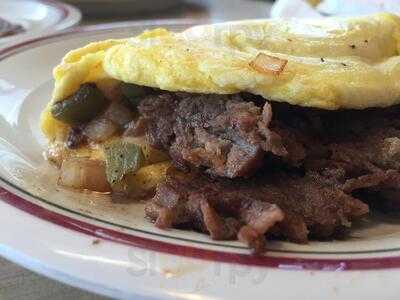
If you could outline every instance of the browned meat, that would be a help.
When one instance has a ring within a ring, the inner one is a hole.
[[[209,233],[213,239],[238,239],[246,242],[257,252],[262,251],[264,243],[264,234],[274,227],[272,231],[275,235],[281,235],[293,241],[304,243],[308,241],[308,233],[315,237],[325,238],[333,235],[344,226],[349,226],[351,221],[366,214],[369,206],[336,188],[328,185],[310,175],[303,177],[297,176],[291,177],[281,172],[257,176],[256,178],[231,180],[227,179],[213,179],[198,173],[181,173],[171,168],[168,173],[166,182],[158,186],[156,195],[148,205],[146,209],[147,216],[158,224],[162,223],[164,227],[175,227],[184,225],[203,232]],[[167,223],[165,219],[165,209],[169,210]]]
[[[155,147],[161,149],[169,149],[170,146],[174,138],[174,131],[173,129],[176,118],[175,109],[178,104],[177,100],[170,94],[160,94],[162,95],[150,96],[142,100],[138,108],[141,116],[137,122],[137,124],[142,124],[138,127],[146,128],[146,132],[142,128],[141,133],[145,132],[149,143]]]
[[[362,200],[378,202],[381,208],[400,210],[400,111],[398,106],[387,109],[373,109],[361,111],[344,111],[332,112],[303,108],[282,104],[266,104],[262,110],[254,104],[237,97],[222,99],[215,96],[204,96],[190,97],[186,94],[175,96],[169,94],[158,96],[169,104],[168,121],[156,122],[147,114],[144,119],[152,125],[146,129],[150,139],[163,144],[178,165],[192,167],[189,173],[184,174],[174,171],[169,172],[167,181],[158,187],[156,195],[148,205],[146,210],[147,216],[163,227],[188,227],[211,235],[212,239],[238,239],[246,243],[256,252],[262,252],[265,244],[264,234],[276,237],[282,237],[298,243],[305,243],[310,238],[325,239],[342,233],[344,229],[350,227],[352,221],[367,214],[369,209]],[[237,171],[231,173],[229,155],[234,155],[236,146],[269,154],[246,155],[240,158],[244,162]],[[194,170],[193,166],[205,166],[210,173],[221,177],[213,178]],[[243,172],[251,163],[251,158],[256,158],[256,166],[249,168],[252,172]],[[258,167],[256,175],[248,179],[234,177],[251,174]],[[165,126],[166,130],[162,131],[160,126]],[[265,168],[261,167],[263,158]],[[143,103],[143,108],[150,104]]]
[[[23,32],[24,30],[24,28],[20,25],[11,23],[1,18],[0,19],[0,37],[4,37],[17,34]]]
[[[269,124],[272,118],[272,112],[269,104],[265,103],[264,108],[257,107],[253,102],[246,102],[238,95],[233,96],[205,95],[163,93],[159,95],[152,95],[145,98],[141,103],[139,107],[141,118],[138,122],[147,126],[146,134],[148,142],[155,147],[169,151],[171,157],[178,168],[185,170],[190,166],[203,167],[211,174],[230,178],[250,176],[263,165],[263,158],[267,151],[279,156],[285,156],[287,153],[278,135],[269,129]]]
[[[399,195],[400,179],[400,110],[399,106],[383,109],[371,109],[360,111],[351,110],[334,112],[301,108],[287,105],[277,104],[273,106],[274,116],[271,127],[275,131],[279,133],[288,152],[286,162],[295,162],[307,172],[313,172],[318,178],[326,183],[337,187],[348,194],[361,190],[374,192],[376,201],[390,202],[390,208],[400,207],[400,199],[392,195]]]

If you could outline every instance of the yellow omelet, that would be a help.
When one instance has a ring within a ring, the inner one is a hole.
[[[52,117],[50,107],[53,102],[59,101],[71,95],[85,82],[95,82],[100,89],[107,90],[120,81],[168,90],[201,93],[231,94],[245,91],[262,96],[268,100],[285,102],[295,105],[333,110],[338,109],[361,109],[371,107],[384,107],[400,103],[400,18],[395,15],[382,13],[369,16],[354,18],[330,18],[314,20],[253,20],[198,26],[179,33],[171,32],[162,28],[144,32],[137,37],[92,43],[85,47],[69,52],[54,70],[55,86],[51,102],[42,114],[41,125],[44,132],[50,140],[54,140],[60,132],[65,132],[66,126]],[[286,61],[283,71],[278,74],[260,71],[251,64],[260,53]]]

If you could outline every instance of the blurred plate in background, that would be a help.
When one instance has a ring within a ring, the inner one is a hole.
[[[65,0],[63,1],[74,5],[80,8],[85,15],[96,16],[113,16],[120,15],[126,16],[131,15],[135,15],[143,13],[150,13],[159,11],[167,9],[172,7],[183,2],[182,0],[114,0]]]
[[[56,1],[48,0],[0,0],[0,45],[7,43],[36,34],[48,33],[68,28],[78,23],[81,18],[81,14],[79,10],[70,5]]]

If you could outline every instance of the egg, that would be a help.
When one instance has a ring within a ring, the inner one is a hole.
[[[273,101],[286,102],[295,105],[333,110],[340,109],[362,109],[370,107],[385,107],[400,103],[400,18],[394,14],[382,13],[369,16],[353,18],[334,18],[293,20],[249,20],[198,26],[176,33],[161,28],[145,32],[136,37],[118,40],[109,40],[90,44],[85,47],[69,52],[54,70],[55,86],[51,101],[43,113],[41,123],[43,131],[49,139],[55,139],[66,132],[66,126],[52,117],[50,111],[51,104],[63,99],[74,93],[83,82],[95,82],[100,88],[115,84],[120,81],[158,88],[165,90],[201,93],[231,94],[241,92],[249,92]],[[263,72],[252,64],[260,53],[287,62],[281,72]]]

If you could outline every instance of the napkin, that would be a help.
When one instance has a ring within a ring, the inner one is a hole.
[[[271,10],[271,18],[287,18],[291,17],[318,18],[326,16],[340,16],[363,15],[379,12],[388,12],[400,14],[400,0],[324,0],[320,1],[294,0],[277,0]],[[318,4],[315,5],[309,4],[313,2]]]

